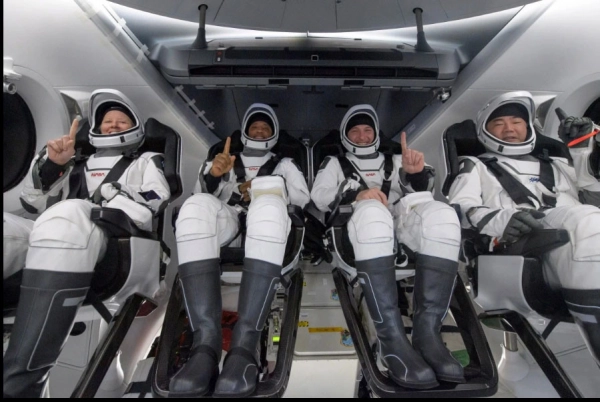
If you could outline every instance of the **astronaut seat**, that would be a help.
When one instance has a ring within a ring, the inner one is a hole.
[[[494,395],[497,389],[497,374],[490,349],[476,315],[475,311],[460,277],[458,276],[450,304],[450,310],[456,326],[446,325],[442,326],[442,333],[460,333],[466,354],[458,359],[464,367],[466,383],[460,384],[442,382],[435,388],[419,390],[400,386],[392,380],[378,362],[375,349],[372,343],[373,335],[369,335],[362,318],[368,311],[363,300],[364,295],[359,285],[353,250],[349,239],[346,225],[354,211],[352,205],[340,205],[329,213],[322,213],[312,202],[306,209],[307,221],[316,220],[327,230],[323,236],[325,244],[331,255],[330,261],[333,267],[333,275],[343,312],[353,340],[362,370],[362,377],[360,386],[367,395],[378,397],[480,397]],[[407,297],[413,292],[415,269],[414,254],[398,242],[396,248],[396,282],[399,298],[398,307],[405,318],[412,317],[412,306]],[[332,155],[342,155],[344,150],[338,130],[332,130],[329,134],[318,141],[313,148],[313,161],[316,171],[325,157]],[[381,140],[378,152],[398,154],[402,153],[400,143],[392,141],[380,133]],[[406,333],[412,333],[412,327],[405,325]]]
[[[69,339],[50,376],[57,375],[57,381],[50,381],[50,395],[62,395],[73,390],[72,397],[94,397],[100,388],[99,396],[121,396],[123,391],[120,387],[108,390],[100,385],[106,376],[109,383],[122,385],[133,373],[136,363],[145,357],[153,342],[162,317],[156,308],[161,301],[157,299],[168,261],[169,250],[162,240],[162,235],[167,202],[155,216],[152,231],[141,230],[122,210],[98,207],[92,209],[91,220],[104,229],[109,235],[107,250],[103,259],[97,263],[88,296],[78,312]],[[179,134],[167,126],[150,117],[145,124],[145,141],[138,152],[154,151],[164,154],[164,172],[172,194],[169,203],[181,195],[182,189],[179,168],[181,147]],[[82,161],[95,150],[88,142],[89,123],[85,122],[78,131],[75,145],[77,161]],[[10,304],[4,304],[4,325],[12,323],[16,307],[19,283],[15,282],[13,290],[8,290],[13,296]],[[60,387],[60,391],[54,393],[54,387]],[[127,347],[121,347],[124,342]]]
[[[304,233],[304,216],[301,208],[290,204],[287,211],[293,225],[288,238],[282,267],[281,284],[277,292],[261,338],[261,365],[267,368],[260,378],[255,391],[250,397],[281,397],[285,391],[289,378],[296,338],[296,328],[300,310],[303,276],[298,264],[300,258]],[[152,383],[152,392],[155,397],[172,397],[177,395],[169,391],[169,381],[188,359],[192,341],[192,337],[183,300],[183,293],[176,277],[168,306],[158,348],[157,357],[151,371]],[[241,229],[241,246],[237,247],[226,245],[220,248],[220,258],[222,292],[224,299],[230,290],[237,289],[240,284],[245,252],[244,248],[245,232]],[[308,169],[307,149],[304,145],[281,129],[278,142],[271,151],[280,158],[291,157],[301,169],[305,176]],[[223,311],[223,326],[224,350],[227,350],[228,336],[236,319],[236,313]],[[241,133],[238,129],[231,136],[230,155],[239,155],[243,148],[240,137]],[[210,147],[207,160],[210,160],[224,149],[224,140]],[[175,212],[172,225],[175,229]]]
[[[490,251],[490,238],[463,228],[461,258],[465,264],[475,302],[485,311],[478,317],[487,327],[505,331],[504,354],[511,353],[508,343],[516,345],[516,336],[519,337],[561,397],[578,397],[582,395],[560,365],[545,341],[559,322],[574,322],[559,291],[549,286],[544,276],[541,258],[544,253],[569,242],[569,233],[565,230],[543,229],[530,233],[517,242],[508,246],[497,247]],[[459,156],[479,156],[487,151],[477,139],[475,124],[470,119],[449,127],[444,134],[444,147],[448,174],[442,191],[446,196],[459,171]],[[533,155],[545,154],[571,159],[568,148],[561,142],[538,133]],[[542,333],[536,330],[526,318],[536,314],[548,319],[549,323]]]

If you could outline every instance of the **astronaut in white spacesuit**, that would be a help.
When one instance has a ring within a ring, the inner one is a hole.
[[[570,242],[545,254],[543,260],[545,275],[551,286],[561,290],[568,307],[580,329],[593,356],[600,364],[600,224],[600,182],[597,173],[590,164],[590,153],[597,151],[599,135],[570,147],[573,165],[565,158],[543,157],[531,154],[537,138],[532,124],[535,117],[535,104],[530,93],[523,91],[502,94],[490,100],[478,114],[476,125],[478,139],[489,151],[477,157],[461,156],[460,171],[449,192],[449,203],[461,205],[463,228],[475,228],[479,233],[490,236],[494,245],[504,242],[512,243],[533,230],[542,228],[565,229],[569,232]],[[559,136],[566,144],[592,131],[593,123],[589,118],[568,117],[560,123]],[[508,192],[494,172],[498,172],[513,181]]]
[[[162,171],[163,159],[162,154],[147,152],[139,156],[135,152],[144,140],[143,124],[136,109],[122,93],[111,88],[93,91],[89,104],[90,133],[89,142],[98,150],[86,160],[75,155],[75,139],[79,120],[74,120],[69,134],[48,142],[46,147],[34,158],[21,195],[22,204],[29,212],[42,214],[31,224],[28,249],[20,248],[12,263],[12,270],[18,270],[24,265],[19,302],[8,348],[4,357],[3,387],[5,397],[39,397],[44,393],[49,371],[53,367],[70,332],[77,312],[88,292],[96,263],[101,260],[106,250],[107,237],[103,230],[90,220],[91,209],[99,204],[124,210],[142,230],[151,230],[153,213],[170,198],[170,189]],[[19,217],[13,228],[26,221]],[[21,230],[19,241],[26,235],[26,230]],[[5,229],[8,220],[5,214]]]
[[[407,148],[405,134],[402,132],[402,155],[385,155],[378,151],[380,141],[378,116],[370,105],[362,104],[350,108],[343,118],[340,128],[341,141],[347,152],[342,157],[327,157],[321,165],[311,192],[311,197],[318,209],[325,212],[333,210],[337,204],[353,204],[353,214],[347,225],[348,234],[355,255],[356,267],[367,305],[376,329],[379,355],[393,380],[402,386],[420,389],[436,387],[438,380],[461,383],[465,381],[462,367],[445,346],[440,333],[442,322],[447,312],[457,274],[460,239],[460,225],[455,210],[447,204],[434,200],[432,194],[434,173],[432,168],[425,165],[423,153]],[[395,246],[397,240],[416,254],[416,273],[414,291],[414,312],[412,346],[406,336],[398,303],[398,297],[395,278]]]
[[[201,166],[196,191],[182,206],[176,222],[176,235],[179,264],[179,274],[190,324],[193,331],[193,342],[191,356],[184,366],[170,381],[169,391],[181,395],[202,395],[209,392],[217,377],[215,396],[246,396],[255,391],[259,373],[258,349],[260,337],[280,278],[286,245],[291,223],[287,210],[288,203],[302,207],[310,200],[305,176],[291,158],[280,158],[271,151],[279,138],[279,124],[273,109],[266,104],[254,103],[247,109],[241,125],[243,149],[241,155],[229,155],[230,138],[227,139],[223,151]],[[246,228],[244,265],[238,305],[239,318],[233,331],[231,345],[220,377],[218,368],[222,349],[220,263],[220,247],[224,245],[239,246],[241,238],[238,233],[244,215]]]

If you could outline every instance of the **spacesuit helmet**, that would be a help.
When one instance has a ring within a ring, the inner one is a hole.
[[[535,105],[531,93],[524,91],[515,91],[499,95],[491,99],[478,113],[476,126],[478,140],[491,152],[507,156],[516,156],[529,154],[534,149],[536,141],[536,136],[533,122],[535,118]],[[496,118],[504,116],[514,116],[521,117],[527,123],[527,135],[524,141],[520,143],[516,143],[504,141],[496,137],[487,130],[486,126],[488,122]]]
[[[380,143],[379,128],[379,122],[377,114],[375,110],[371,105],[365,104],[360,104],[352,107],[347,111],[342,120],[340,127],[340,131],[341,141],[346,150],[358,156],[370,155],[377,152]],[[367,145],[358,145],[349,140],[347,135],[350,129],[354,126],[364,124],[371,126],[373,128],[375,135],[373,142]]]
[[[268,105],[260,103],[253,103],[247,110],[242,121],[242,142],[245,149],[247,148],[258,151],[269,151],[276,145],[279,135],[279,124],[274,110]],[[249,128],[255,121],[262,121],[267,123],[270,127],[272,131],[272,136],[265,139],[254,139],[249,136]]]
[[[89,142],[96,148],[127,148],[137,144],[139,146],[143,142],[144,136],[144,129],[139,117],[140,115],[133,104],[124,94],[117,90],[111,89],[98,89],[93,92],[90,98],[88,117],[90,121]],[[104,117],[110,110],[117,110],[128,116],[132,121],[132,127],[118,133],[106,134],[101,134],[101,125]]]

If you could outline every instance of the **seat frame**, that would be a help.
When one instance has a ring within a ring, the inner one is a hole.
[[[282,288],[278,292],[274,301],[279,297],[284,300],[283,317],[274,370],[263,374],[251,398],[282,397],[288,384],[297,333],[297,324],[299,316],[303,281],[303,275],[298,265],[301,253],[304,236],[304,216],[302,208],[294,205],[288,205],[287,210],[292,223],[292,227],[287,242],[281,277]],[[173,352],[176,347],[176,332],[184,330],[178,323],[182,314],[186,315],[180,287],[176,279],[169,302],[161,335],[158,352],[150,373],[152,384],[152,392],[154,396],[164,398],[173,396],[168,389],[170,377],[175,374],[170,366]],[[245,253],[245,248],[225,246],[220,248],[220,262],[222,274],[238,274],[242,272]],[[230,154],[239,154],[243,149],[240,139],[241,132],[237,130],[231,136]],[[295,149],[286,141],[281,141],[281,136],[290,137],[285,131],[280,130],[280,142],[285,145],[277,146],[273,149],[274,153],[283,148],[282,157],[292,156],[288,153]],[[225,140],[211,146],[208,155],[209,160],[224,149]],[[175,223],[178,210],[173,212],[173,227],[175,231]],[[308,170],[305,161],[300,161],[301,169]],[[267,334],[268,326],[265,326],[263,336]],[[266,322],[273,316],[272,312]],[[204,396],[194,396],[200,398]]]
[[[546,229],[534,232],[512,245],[490,252],[488,245],[472,247],[471,239],[475,238],[479,241],[486,238],[463,229],[463,257],[474,295],[474,301],[485,311],[478,316],[487,327],[517,335],[550,381],[560,397],[578,398],[583,396],[561,366],[545,341],[559,322],[574,323],[560,292],[545,282],[542,265],[542,255],[547,252],[568,242],[570,238],[566,230]],[[452,183],[458,174],[458,156],[476,156],[487,151],[477,140],[474,121],[466,120],[451,126],[444,132],[443,141],[448,173],[442,190],[444,195],[448,195]],[[531,154],[541,154],[546,150],[549,156],[571,158],[568,148],[561,142],[537,133],[536,147]],[[535,330],[526,318],[533,312],[547,318],[551,321],[542,334]],[[507,276],[507,271],[513,274]]]
[[[179,173],[180,168],[181,140],[179,134],[152,117],[145,122],[145,142],[140,148],[139,152],[153,151],[163,153],[165,157],[164,171],[172,196],[154,218],[153,231],[141,231],[129,216],[121,210],[103,207],[94,207],[89,218],[107,233],[109,243],[106,255],[96,266],[88,296],[76,315],[76,322],[95,320],[97,316],[93,309],[97,310],[109,326],[103,331],[91,357],[84,369],[71,395],[72,398],[94,397],[101,385],[115,358],[120,358],[119,350],[140,310],[144,306],[146,316],[159,305],[152,297],[159,289],[166,270],[166,264],[161,257],[161,253],[169,254],[170,250],[160,239],[163,228],[166,206],[182,194],[182,185]],[[96,151],[88,142],[89,123],[85,122],[78,132],[75,146],[79,154],[90,154]],[[10,317],[5,308],[4,323],[14,320],[14,316]],[[141,259],[136,257],[136,252],[143,251]],[[117,311],[113,316],[109,309]],[[107,275],[111,279],[102,278]]]
[[[441,383],[438,387],[428,390],[418,390],[402,387],[393,382],[387,375],[379,370],[366,332],[363,326],[354,290],[358,284],[357,270],[352,266],[354,258],[349,258],[351,251],[346,249],[343,239],[347,232],[346,225],[354,211],[352,205],[339,205],[331,212],[326,214],[318,210],[314,204],[309,206],[305,212],[326,227],[326,246],[332,254],[333,275],[341,306],[355,346],[363,375],[363,385],[367,391],[379,397],[481,397],[494,395],[497,391],[498,376],[493,357],[482,328],[462,280],[458,275],[450,306],[451,311],[457,325],[470,358],[470,363],[465,369],[467,384]],[[409,256],[410,251],[404,250],[402,244],[396,244],[396,281],[405,281],[414,276],[414,260]],[[322,140],[326,149],[322,153],[317,142],[313,147],[313,152],[317,152],[320,158],[314,162],[319,163],[328,156],[342,154],[344,149],[339,138],[339,131],[333,130]],[[380,148],[381,152],[401,153],[400,145],[382,136]]]

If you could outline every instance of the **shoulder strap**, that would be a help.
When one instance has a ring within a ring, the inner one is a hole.
[[[540,160],[540,181],[550,192],[554,192],[555,181],[554,174],[551,164],[551,160],[548,154],[548,150],[543,148],[543,154],[536,157]],[[542,196],[544,203],[552,207],[556,207],[556,198],[543,194]]]
[[[393,170],[393,158],[391,154],[384,153],[384,177],[382,185],[381,190],[387,197],[389,197],[389,193],[391,186],[391,180],[390,180]]]
[[[262,165],[257,174],[257,177],[271,175],[281,159],[277,155],[273,155],[269,160]],[[234,171],[236,175],[236,182],[240,184],[245,182],[246,171],[241,157],[238,155],[234,162]],[[227,203],[228,205],[233,206],[240,204],[245,205],[247,204],[242,199],[241,195],[235,192],[233,192],[230,198]]]
[[[492,157],[493,158],[479,158],[487,166],[489,171],[497,178],[501,185],[515,203],[520,204],[529,204],[535,208],[537,207],[531,199],[539,200],[535,195],[520,182],[501,167],[496,158]]]
[[[136,158],[135,156],[124,155],[113,167],[102,182],[97,188],[92,196],[92,201],[95,203],[99,203],[101,196],[100,190],[103,184],[104,184],[116,181],[122,176],[125,171]]]
[[[354,165],[348,160],[346,156],[342,155],[343,156],[338,156],[338,160],[342,169],[344,177],[349,178],[357,175],[359,183],[365,188],[369,188],[366,183],[360,174],[356,169]]]
[[[70,174],[69,179],[69,193],[66,199],[89,199],[89,193],[85,176],[85,163],[86,159],[78,159],[76,158],[74,166]]]
[[[257,178],[259,176],[264,176],[271,175],[280,161],[280,158],[275,153],[266,163],[262,165],[257,174]]]
[[[236,175],[236,182],[241,183],[245,182],[245,175],[246,177],[245,167],[241,157],[242,156],[238,154],[235,159],[233,168]]]
[[[384,154],[384,177],[381,190],[388,198],[391,185],[391,177],[393,169],[393,162],[392,155],[388,154]],[[360,184],[366,188],[368,188],[366,183],[360,174],[356,169],[354,165],[348,160],[346,156],[339,156],[338,159],[344,175],[344,177],[352,177],[354,172],[358,176]]]

